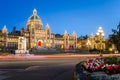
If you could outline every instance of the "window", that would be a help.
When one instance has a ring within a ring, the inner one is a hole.
[[[34,34],[34,28],[32,28],[32,34]]]

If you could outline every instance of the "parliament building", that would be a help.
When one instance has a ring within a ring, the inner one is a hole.
[[[38,48],[53,48],[57,49],[55,48],[62,49],[73,49],[77,48],[77,36],[75,32],[74,31],[71,35],[66,32],[68,31],[65,31],[63,35],[57,34],[51,32],[49,24],[46,24],[46,26],[44,30],[43,28],[43,24],[40,18],[37,14],[37,10],[35,9],[34,8],[33,13],[29,18],[27,22],[27,28],[22,28],[20,31],[16,30],[16,27],[13,28],[13,31],[8,33],[8,30],[6,26],[4,26],[2,30],[0,32],[0,46],[1,48],[12,49],[14,50],[18,48],[18,38],[22,36],[26,37],[26,43],[27,49]]]

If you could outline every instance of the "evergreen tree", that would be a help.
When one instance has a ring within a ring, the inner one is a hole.
[[[118,51],[120,51],[120,22],[119,25],[118,24],[117,29],[112,29],[113,34],[109,35],[109,43],[110,41],[113,45],[114,44]]]

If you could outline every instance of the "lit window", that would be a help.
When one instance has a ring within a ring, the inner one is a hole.
[[[34,28],[32,28],[32,34],[34,34]]]

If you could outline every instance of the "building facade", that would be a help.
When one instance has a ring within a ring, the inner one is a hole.
[[[7,27],[5,25],[1,31],[0,36],[0,42],[1,48],[8,49],[17,49],[18,43],[18,41],[19,37],[23,36],[26,37],[26,41],[27,49],[38,48],[53,48],[68,49],[76,49],[77,47],[77,36],[75,32],[74,31],[72,35],[71,33],[71,35],[67,33],[67,31],[65,31],[65,33],[62,35],[56,35],[56,34],[51,32],[49,24],[46,24],[46,26],[44,30],[43,28],[43,24],[40,18],[37,14],[37,10],[35,9],[34,8],[33,13],[29,18],[27,24],[27,28],[25,28],[27,29],[23,28],[19,31],[16,30],[16,27],[14,27],[12,32],[8,33]]]
[[[106,47],[105,42],[106,41],[104,37],[104,33],[102,27],[99,27],[97,33],[94,35],[92,34],[85,39],[83,40],[79,40],[77,43],[77,48],[85,50],[91,50],[95,49],[104,51]]]

